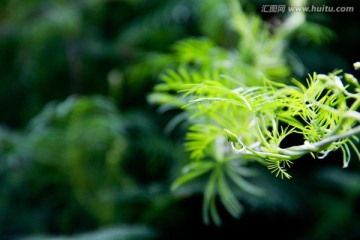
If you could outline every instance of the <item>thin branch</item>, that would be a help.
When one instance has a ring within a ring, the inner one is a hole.
[[[360,134],[360,126],[357,127],[352,129],[344,133],[327,137],[322,140],[318,142],[312,143],[307,143],[303,145],[295,146],[284,149],[279,148],[278,151],[282,154],[292,156],[294,160],[295,159],[304,155],[305,154],[312,152],[318,152],[322,150],[332,143],[351,136],[358,134]]]

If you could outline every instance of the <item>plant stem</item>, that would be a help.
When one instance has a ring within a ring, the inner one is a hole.
[[[318,142],[291,147],[284,149],[279,148],[278,150],[280,154],[288,155],[293,157],[293,159],[296,159],[308,153],[312,152],[316,152],[320,151],[325,148],[330,144],[339,140],[345,138],[358,134],[360,134],[360,126],[357,127],[352,129],[344,133],[327,137],[322,140]]]

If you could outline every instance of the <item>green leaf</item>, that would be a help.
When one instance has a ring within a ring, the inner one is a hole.
[[[263,190],[258,187],[252,184],[251,184],[247,181],[235,171],[232,167],[228,166],[226,173],[235,184],[242,190],[254,195],[260,196],[263,195]]]
[[[218,174],[218,170],[213,170],[211,174],[207,184],[204,192],[203,205],[203,209],[202,213],[203,217],[205,223],[208,224],[210,223],[209,212],[212,219],[216,225],[220,225],[221,224],[221,220],[218,213],[216,209],[215,201],[216,193],[216,182]]]
[[[204,158],[206,149],[210,146],[210,144],[214,142],[218,136],[222,134],[222,130],[216,126],[210,125],[201,124],[197,124],[190,127],[188,132],[186,136],[186,141],[185,146],[187,150],[191,153],[190,157],[193,159],[198,160]]]
[[[291,177],[291,175],[287,173],[285,168],[279,164],[286,162],[284,163],[288,166],[290,165],[290,161],[282,160],[271,160],[269,161],[268,162],[268,169],[278,177],[280,174],[281,179],[284,179],[284,177],[288,179],[292,178]]]
[[[304,125],[298,120],[296,118],[292,117],[287,114],[281,114],[277,116],[279,120],[290,125],[291,126],[295,127],[299,129],[304,129]]]
[[[226,182],[225,176],[223,171],[224,170],[219,167],[218,186],[218,190],[220,198],[222,202],[225,207],[233,217],[239,217],[243,209],[228,185],[227,180]]]
[[[213,164],[209,164],[201,162],[197,162],[199,163],[194,163],[192,164],[197,164],[199,165],[195,167],[192,165],[188,165],[187,167],[191,169],[189,170],[180,177],[172,184],[171,189],[173,191],[177,189],[182,185],[204,174],[213,168]]]

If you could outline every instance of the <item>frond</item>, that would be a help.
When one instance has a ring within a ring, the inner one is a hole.
[[[219,82],[215,81],[208,81],[197,84],[189,85],[190,88],[183,90],[185,96],[193,96],[193,99],[189,101],[189,104],[184,106],[185,108],[193,104],[198,103],[221,102],[225,104],[235,105],[246,110],[250,112],[255,112],[259,111],[264,108],[269,108],[276,104],[276,100],[272,96],[272,89],[267,87],[254,87],[244,88],[230,89]]]
[[[225,177],[225,173],[221,170],[219,171],[218,180],[218,190],[220,198],[221,201],[230,214],[234,217],[239,217],[243,209],[241,205],[238,201],[230,188],[228,184],[228,182]]]
[[[162,108],[170,109],[172,108],[176,108],[178,109],[185,105],[186,103],[185,99],[182,99],[177,97],[172,94],[159,92],[153,92],[147,96],[147,101],[152,104],[158,104],[162,106]]]
[[[241,164],[241,162],[237,161],[231,161],[225,166],[226,170],[226,174],[233,183],[241,190],[245,192],[247,192],[256,196],[260,196],[263,195],[263,190],[247,181],[244,177],[252,177],[256,174],[252,171]]]
[[[220,225],[221,221],[220,217],[216,208],[216,196],[217,192],[216,187],[216,183],[219,171],[213,171],[211,174],[204,191],[203,204],[202,214],[205,223],[208,224],[210,223],[209,212],[211,217],[211,218],[214,222],[216,225]]]
[[[192,126],[189,127],[185,141],[185,148],[190,154],[191,159],[196,160],[173,185],[174,189],[197,178],[209,175],[204,192],[203,212],[204,222],[209,223],[210,219],[217,224],[222,223],[215,202],[219,199],[228,212],[235,217],[241,215],[242,207],[233,190],[241,190],[257,195],[260,191],[245,180],[245,176],[240,167],[233,167],[232,162],[255,160],[265,165],[271,173],[282,178],[290,179],[291,175],[286,171],[291,167],[292,161],[308,154],[322,159],[331,152],[340,149],[343,153],[343,167],[348,166],[353,151],[360,157],[355,138],[349,137],[360,132],[360,115],[357,111],[360,105],[359,86],[356,78],[345,74],[345,79],[355,87],[355,92],[344,86],[337,72],[328,75],[318,74],[309,75],[304,83],[293,79],[293,85],[278,83],[288,76],[289,69],[284,56],[287,43],[284,39],[304,22],[304,15],[300,13],[300,21],[292,22],[292,16],[271,35],[267,25],[262,22],[260,17],[245,15],[241,9],[239,1],[231,0],[229,11],[232,15],[232,27],[240,37],[238,45],[230,50],[219,47],[211,40],[191,38],[180,42],[174,46],[174,58],[180,67],[176,70],[169,70],[161,75],[162,82],[155,86],[156,94],[150,95],[150,100],[164,106],[181,107]],[[279,146],[293,133],[301,135],[304,144],[283,149]],[[243,145],[241,151],[230,146],[235,144]],[[175,118],[173,126],[184,119],[182,117]],[[216,160],[211,164],[203,159]],[[227,137],[230,143],[225,142]]]
[[[209,56],[213,51],[216,46],[214,42],[207,38],[188,38],[190,39],[183,40],[175,44],[173,48],[180,63],[190,64],[191,63],[195,64],[198,66],[204,65],[209,66],[211,63],[212,58]]]
[[[272,130],[272,134],[269,137],[269,142],[275,145],[275,147],[280,147],[281,142],[287,137],[291,134],[295,132],[295,128],[291,128],[288,126],[284,128],[281,125],[280,127],[280,131],[277,126],[274,127],[277,127]]]
[[[148,102],[155,104],[159,104],[167,109],[172,108],[180,108],[187,104],[190,99],[185,97],[180,97],[180,92],[184,91],[195,84],[198,84],[208,79],[215,79],[215,80],[219,77],[216,72],[208,73],[203,73],[183,67],[180,67],[177,71],[170,69],[168,70],[160,76],[162,82],[156,85],[154,89],[154,92],[148,95]]]
[[[347,168],[350,161],[352,157],[351,150],[356,153],[355,154],[360,161],[360,153],[358,148],[354,143],[354,141],[358,143],[358,139],[355,135],[354,137],[345,139],[342,141],[332,143],[329,150],[334,150],[332,149],[333,147],[336,151],[339,147],[341,149],[343,156],[343,168]]]
[[[229,161],[227,162],[218,162],[212,170],[204,192],[203,207],[203,217],[206,224],[210,223],[210,219],[217,225],[221,225],[221,220],[217,210],[216,203],[217,197],[219,197],[220,201],[231,215],[236,218],[240,216],[243,210],[243,207],[237,198],[234,190],[238,190],[259,196],[263,194],[262,190],[248,182],[244,177],[247,176],[252,176],[248,168],[234,164],[234,161]]]
[[[176,180],[172,185],[171,188],[173,191],[175,190],[184,184],[199,177],[204,174],[211,170],[214,166],[214,162],[207,162],[203,161],[199,162],[200,161],[196,162],[193,162],[185,166],[182,171],[183,175]]]
[[[215,71],[200,71],[194,70],[190,68],[184,67],[178,67],[177,71],[170,69],[164,73],[160,75],[162,82],[156,85],[154,89],[157,92],[167,92],[176,96],[180,95],[177,93],[181,93],[189,91],[192,87],[207,81],[212,82],[220,82],[221,76],[219,72]],[[231,81],[228,79],[222,82]]]
[[[211,145],[217,138],[223,134],[223,129],[213,125],[199,124],[197,124],[190,127],[188,132],[186,136],[186,140],[185,145],[186,150],[190,152],[190,156],[192,159],[199,160],[205,157],[206,153],[206,152]]]
[[[275,159],[277,160],[268,160],[267,163],[267,167],[270,171],[276,175],[277,178],[280,174],[280,176],[283,180],[285,178],[290,179],[291,177],[292,176],[285,171],[287,171],[285,167],[291,167],[292,162],[288,160],[279,160]]]

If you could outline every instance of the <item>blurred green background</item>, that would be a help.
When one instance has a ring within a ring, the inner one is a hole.
[[[240,219],[233,219],[220,207],[224,222],[222,227],[205,226],[201,220],[202,183],[192,185],[177,192],[170,192],[169,187],[188,158],[182,147],[184,129],[178,129],[168,134],[164,134],[164,128],[173,115],[159,113],[159,109],[147,103],[146,99],[164,68],[176,66],[173,46],[177,41],[191,37],[208,37],[224,48],[232,48],[236,41],[229,27],[229,13],[227,1],[209,0],[23,0],[1,0],[0,5],[0,239],[51,239],[51,235],[72,239],[226,239],[226,236],[247,237],[260,237],[265,231],[268,236],[283,239],[360,239],[360,163],[352,160],[349,169],[341,169],[341,161],[335,153],[325,160],[304,159],[295,163],[292,169],[294,179],[287,181],[281,180],[259,167],[259,184],[274,193],[261,199],[250,197],[244,199],[245,213]],[[308,13],[309,24],[288,39],[290,46],[287,62],[293,69],[292,75],[302,79],[313,70],[324,74],[339,68],[353,73],[352,64],[359,60],[360,46],[359,1],[341,1],[341,6],[354,6],[354,13]],[[258,14],[270,25],[282,20],[283,14],[261,13],[263,4],[287,4],[283,1],[241,1],[245,10]],[[335,6],[340,2],[323,0],[311,2],[307,4]]]

